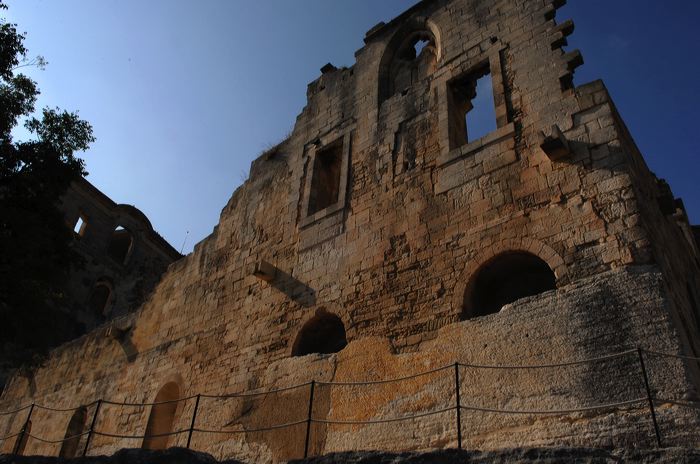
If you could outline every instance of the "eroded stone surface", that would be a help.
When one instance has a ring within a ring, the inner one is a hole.
[[[454,363],[520,366],[575,361],[626,352],[622,357],[555,369],[459,369],[464,446],[487,450],[532,446],[652,447],[655,440],[636,347],[686,356],[699,353],[698,250],[686,217],[667,187],[647,169],[601,81],[573,88],[571,74],[581,55],[561,51],[563,29],[553,18],[559,0],[424,0],[393,21],[370,31],[351,68],[329,68],[307,88],[308,101],[288,139],[253,161],[250,178],[233,194],[213,232],[187,257],[171,265],[151,296],[130,320],[134,329],[118,340],[99,331],[54,351],[45,365],[27,377],[15,377],[3,393],[0,409],[33,402],[65,408],[88,404],[87,417],[94,417],[96,399],[150,404],[172,382],[184,398],[174,410],[168,446],[185,446],[197,396],[283,389],[249,396],[201,397],[191,445],[216,457],[273,463],[303,457],[312,380],[315,388],[308,448],[313,455],[370,448],[397,451],[456,447]],[[698,365],[648,353],[646,362],[664,445],[695,446],[700,426],[695,410],[677,403],[697,400]],[[106,454],[138,445],[154,409],[150,405],[122,406],[104,403],[99,412],[89,453]],[[482,75],[486,65],[492,76],[497,130],[475,141],[454,130],[468,104],[454,105],[473,74]],[[533,256],[557,288],[510,302],[497,313],[471,318],[465,302],[483,301],[475,287],[488,280],[487,291],[518,295],[529,276],[508,271],[514,254]],[[348,345],[336,354],[297,356],[303,327],[329,313],[342,320]],[[32,417],[31,434],[48,439],[64,438],[70,415],[37,410]],[[542,134],[556,125],[567,142],[569,154],[553,160],[540,149]],[[445,366],[441,371],[395,383],[366,386],[329,384],[402,377]],[[20,431],[27,411],[0,418],[0,433],[7,435]],[[379,424],[327,423],[331,421],[373,421],[443,410],[425,418]],[[61,447],[30,439],[24,452],[56,456]],[[414,39],[429,42],[417,58],[409,54]],[[475,410],[531,411],[524,415]],[[6,452],[16,444],[9,439],[0,445]],[[496,262],[506,267],[482,273]],[[566,411],[604,405],[601,410]]]
[[[472,451],[445,450],[426,452],[387,453],[367,451],[340,453],[334,453],[319,457],[290,461],[290,464],[459,464],[478,463],[491,464],[512,463],[535,464],[557,464],[563,462],[577,464],[694,464],[700,460],[700,451],[696,449],[670,448],[655,450],[606,449],[584,448],[520,448],[484,452]],[[179,448],[172,448],[164,451],[148,451],[137,449],[122,450],[110,457],[102,456],[70,459],[30,456],[29,457],[0,455],[0,464],[191,464],[245,464],[235,460],[218,461],[210,455]]]

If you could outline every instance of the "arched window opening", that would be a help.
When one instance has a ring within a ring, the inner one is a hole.
[[[482,266],[476,273],[467,287],[465,294],[462,319],[466,319],[482,316],[499,312],[503,306],[524,297],[531,296],[556,288],[556,277],[546,262],[534,255],[526,252],[507,252],[495,257]]]
[[[431,45],[431,41],[430,40],[422,39],[419,38],[415,43],[414,45],[415,57],[418,57],[426,46]]]
[[[436,37],[430,29],[423,25],[410,32],[401,33],[389,43],[380,64],[380,75],[379,104],[394,95],[400,93],[404,94],[414,85],[424,80],[437,69],[438,53],[438,47]]]
[[[109,244],[108,251],[109,256],[115,261],[121,264],[125,264],[130,254],[133,244],[133,238],[131,233],[126,229],[121,226],[118,226],[113,233]]]
[[[78,237],[82,237],[85,235],[85,231],[87,227],[87,219],[81,214],[80,213],[73,227],[74,232]]]
[[[15,444],[13,451],[14,454],[19,456],[24,454],[25,449],[28,442],[31,431],[32,425],[32,420],[27,421],[27,422],[23,432],[18,435],[16,439]]]
[[[85,427],[87,415],[87,408],[83,406],[77,409],[72,416],[69,422],[65,433],[64,440],[59,453],[59,457],[72,458],[77,455],[82,433],[83,433]]]
[[[95,285],[90,296],[88,303],[88,307],[90,314],[99,320],[104,319],[110,311],[111,307],[110,302],[111,304],[112,289],[110,284],[106,281],[98,281]]]
[[[338,352],[344,348],[347,344],[345,329],[341,319],[336,315],[323,311],[321,311],[308,321],[304,325],[297,336],[292,349],[292,356],[302,356],[314,353],[321,354],[328,354]]]
[[[161,388],[156,397],[150,413],[142,446],[143,449],[166,449],[170,436],[166,435],[172,432],[178,403],[174,401],[180,398],[180,387],[174,382],[169,382]]]

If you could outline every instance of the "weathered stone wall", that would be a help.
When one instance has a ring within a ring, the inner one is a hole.
[[[352,68],[324,67],[322,76],[308,86],[308,101],[288,139],[253,162],[250,179],[234,193],[212,235],[196,246],[192,254],[173,264],[139,311],[118,324],[120,330],[100,329],[55,351],[46,365],[28,377],[15,377],[3,393],[0,410],[31,401],[69,408],[101,398],[137,403],[152,402],[163,385],[175,381],[183,397],[281,387],[307,382],[377,379],[406,375],[456,362],[521,365],[584,359],[643,346],[668,353],[687,353],[689,328],[676,315],[687,313],[668,268],[676,259],[697,260],[697,252],[644,206],[644,185],[653,177],[637,158],[602,83],[571,88],[571,74],[581,55],[560,49],[573,26],[553,20],[556,1],[435,0],[422,2],[391,22],[370,30]],[[634,354],[613,361],[559,370],[464,370],[462,404],[504,409],[567,409],[644,397],[637,359]],[[543,417],[464,412],[465,446],[484,448],[523,445],[650,445],[654,436],[644,403],[632,407]],[[314,404],[315,418],[359,420],[398,416],[454,405],[453,377],[446,371],[403,384],[347,389],[318,386]],[[539,257],[555,273],[557,290],[506,306],[500,313],[460,322],[466,293],[478,271],[503,252],[523,251]],[[311,449],[315,453],[357,448],[414,449],[455,445],[453,411],[423,419],[385,426],[313,425]],[[246,430],[305,419],[309,391],[307,387],[248,399],[202,400],[198,423],[202,429]],[[305,424],[282,430],[231,435],[195,433],[192,445],[220,457],[238,456],[264,463],[301,456]],[[492,74],[497,129],[464,145],[455,141],[452,84],[487,63]],[[339,316],[350,344],[336,355],[290,357],[295,340],[303,325],[323,310]],[[693,368],[672,358],[648,358],[654,395],[665,400],[695,399]],[[115,433],[143,435],[151,407],[103,405],[96,429]],[[698,421],[689,411],[667,403],[658,412],[664,440],[691,443]],[[339,179],[330,201],[320,202],[315,168],[333,147]],[[36,412],[31,431],[38,436],[62,438],[70,416]],[[569,143],[566,154],[554,160],[540,148],[542,132],[551,135],[555,124]],[[141,440],[98,436],[90,446],[94,454],[142,444]],[[177,404],[175,430],[188,429],[195,399]],[[418,37],[430,44],[416,59],[399,59]],[[31,441],[26,452],[56,453],[56,446]],[[23,415],[9,416],[0,433],[16,431]],[[185,445],[186,433],[170,439],[169,445]],[[263,260],[275,266],[274,275],[266,275]],[[697,269],[687,264],[688,273],[697,277]],[[662,237],[675,239],[668,248]]]
[[[317,380],[313,413],[315,420],[362,421],[402,417],[452,407],[455,403],[454,370],[449,366],[456,361],[473,365],[527,365],[594,358],[635,348],[631,341],[643,341],[646,347],[669,353],[679,353],[660,273],[653,267],[630,267],[577,281],[566,287],[508,305],[500,313],[450,325],[415,353],[395,354],[386,338],[360,338],[337,354],[288,358],[262,366],[261,375],[249,378],[248,388],[301,386],[295,389],[253,397],[215,399],[202,397],[198,411],[197,427],[206,430],[249,430],[306,419],[310,380]],[[655,440],[636,351],[620,357],[576,365],[533,369],[490,369],[474,367],[460,367],[461,405],[488,409],[546,411],[576,409],[640,399],[631,405],[577,413],[515,415],[469,410],[462,411],[462,430],[465,448],[484,449],[519,446],[553,446],[654,447]],[[61,384],[61,391],[37,393],[42,402],[59,408],[75,406],[75,398],[95,399],[103,395],[113,400],[136,403],[153,401],[154,391],[138,390],[155,376],[154,389],[174,378],[186,387],[184,395],[236,392],[225,379],[235,367],[227,360],[225,348],[216,346],[217,333],[197,333],[168,347],[141,354],[129,364],[115,342],[96,333],[74,344],[85,350],[87,359],[95,352],[115,361],[95,367],[89,378],[71,346],[55,353],[51,371],[41,372],[34,382],[48,385]],[[405,450],[456,446],[455,411],[403,422],[369,425],[313,424],[310,452],[314,454],[359,449]],[[234,435],[194,433],[192,446],[220,458],[232,457],[266,463],[303,456],[305,423],[287,429]],[[684,364],[676,359],[645,356],[651,385],[656,397],[673,400],[693,399]],[[659,401],[657,413],[664,445],[696,445],[697,417],[689,411]],[[102,432],[142,436],[150,408],[102,404],[96,428]],[[60,440],[72,413],[34,410],[32,435]],[[108,454],[122,447],[139,447],[141,440],[94,436],[90,452]],[[321,382],[351,382],[397,378],[445,366],[445,370],[395,383],[366,385],[328,385]],[[174,430],[189,429],[194,399],[179,404]],[[199,345],[221,364],[198,370],[201,359],[187,359]],[[56,455],[61,446],[29,440],[31,453]],[[27,410],[3,422],[2,433],[19,430]],[[186,445],[187,433],[171,438],[170,445]],[[129,372],[129,376],[115,376],[113,372]]]

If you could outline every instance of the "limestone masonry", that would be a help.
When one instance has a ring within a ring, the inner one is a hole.
[[[580,52],[562,50],[574,28],[572,21],[554,21],[563,0],[424,0],[393,20],[370,29],[352,67],[323,66],[321,76],[307,87],[307,102],[288,138],[252,162],[249,179],[233,194],[212,234],[170,267],[139,309],[53,351],[45,366],[10,379],[0,400],[0,411],[21,410],[0,417],[1,451],[63,456],[111,454],[121,448],[187,446],[224,458],[270,463],[340,451],[371,449],[398,451],[458,447],[487,450],[523,446],[656,447],[659,439],[663,446],[699,446],[700,421],[697,411],[698,362],[687,358],[700,356],[700,313],[698,235],[668,185],[650,172],[601,81],[573,87],[573,72],[583,61]],[[420,375],[389,383],[355,384]]]

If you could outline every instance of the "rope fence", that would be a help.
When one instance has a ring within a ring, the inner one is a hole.
[[[655,398],[652,394],[645,362],[645,356],[667,357],[700,362],[700,358],[641,349],[637,348],[599,357],[569,362],[529,365],[489,365],[462,363],[458,362],[406,376],[379,380],[357,381],[311,381],[291,386],[261,391],[239,392],[219,395],[199,394],[171,400],[152,402],[123,402],[100,399],[74,408],[56,408],[34,403],[6,411],[0,411],[0,416],[19,414],[28,409],[21,430],[0,438],[4,442],[11,439],[17,439],[13,451],[17,455],[29,439],[48,444],[62,444],[69,441],[76,442],[87,436],[82,455],[87,456],[93,436],[98,436],[116,439],[152,439],[187,434],[187,448],[191,447],[192,438],[195,433],[233,435],[271,431],[306,425],[304,437],[304,458],[308,457],[312,424],[348,426],[385,424],[407,421],[454,412],[458,448],[462,450],[462,411],[469,411],[507,415],[551,416],[582,413],[605,410],[618,410],[629,407],[648,408],[657,446],[663,446],[655,408],[656,404],[667,404],[700,410],[700,402]],[[479,405],[461,404],[462,383],[460,377],[465,369],[482,369],[512,371],[552,369],[597,363],[629,356],[636,354],[640,369],[638,380],[643,380],[645,395],[628,399],[587,406],[558,409],[511,409]],[[454,405],[404,416],[361,420],[351,420],[320,418],[314,416],[314,395],[317,388],[378,386],[408,381],[421,377],[448,371],[454,372],[454,382],[450,396],[454,395]],[[197,417],[201,400],[219,400],[244,399],[292,391],[308,387],[308,410],[305,418],[282,423],[241,429],[216,429],[197,425]],[[156,407],[196,400],[192,410],[190,427],[164,433],[122,434],[96,428],[102,406],[131,407],[152,407],[151,415]],[[67,413],[94,407],[89,429],[63,438],[54,440],[31,433],[33,414],[38,410],[54,413]]]

